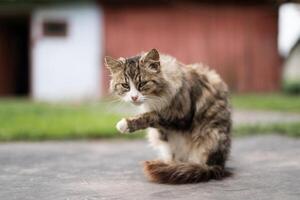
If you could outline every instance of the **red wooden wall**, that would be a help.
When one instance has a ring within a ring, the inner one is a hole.
[[[220,73],[233,91],[244,92],[257,92],[274,91],[278,90],[280,86],[281,60],[278,54],[277,47],[277,8],[265,6],[234,6],[200,5],[199,4],[190,6],[186,5],[174,6],[140,7],[142,6],[112,7],[105,7],[105,54],[116,57],[125,56],[132,56],[139,52],[148,50],[152,48],[157,48],[162,52],[170,54],[176,57],[181,61],[185,63],[203,62],[208,64]],[[105,88],[107,88],[109,76],[106,70],[105,77]]]

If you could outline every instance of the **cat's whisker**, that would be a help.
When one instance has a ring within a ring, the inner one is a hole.
[[[121,102],[123,102],[119,99],[114,99],[116,100],[111,100],[110,103]]]

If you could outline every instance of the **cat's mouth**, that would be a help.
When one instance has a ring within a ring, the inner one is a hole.
[[[143,103],[143,101],[131,101],[131,103],[137,106],[144,104]]]

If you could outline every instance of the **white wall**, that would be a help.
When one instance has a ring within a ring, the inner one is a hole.
[[[284,63],[283,78],[285,82],[290,83],[300,83],[300,45],[298,45],[291,53]]]
[[[291,49],[295,44],[300,37],[300,4],[292,3],[288,3],[282,5],[279,10],[279,50],[281,54],[282,55],[286,57],[289,53]]]
[[[102,59],[102,34],[102,13],[100,8],[94,5],[75,5],[71,6],[66,6],[42,8],[36,9],[32,16],[31,32],[32,50],[32,95],[34,99],[50,101],[72,101],[96,99],[101,95]],[[42,21],[48,19],[66,20],[68,24],[68,32],[67,37],[49,37],[42,35]]]

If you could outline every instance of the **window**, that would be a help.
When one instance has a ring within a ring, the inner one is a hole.
[[[61,37],[66,37],[67,35],[67,25],[66,21],[50,21],[47,20],[43,22],[43,34],[44,36]]]

